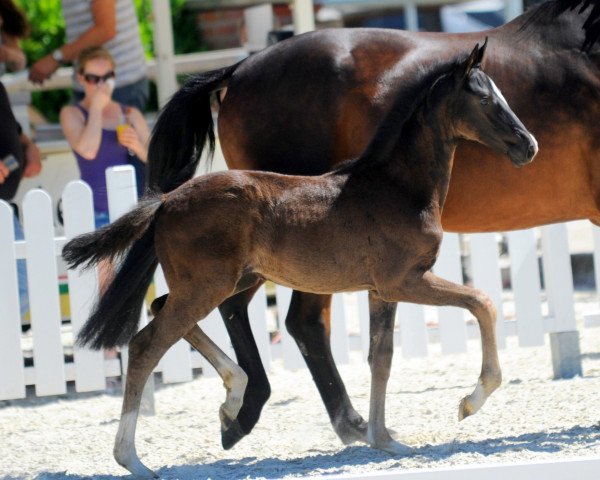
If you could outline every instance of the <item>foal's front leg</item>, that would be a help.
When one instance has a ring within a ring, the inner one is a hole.
[[[390,303],[377,298],[370,291],[369,296],[370,324],[370,345],[368,359],[372,375],[371,385],[370,408],[368,426],[368,441],[370,446],[396,455],[411,453],[411,448],[392,439],[385,425],[385,405],[387,385],[390,374],[393,351],[393,334],[395,315],[397,303]]]
[[[479,290],[450,282],[439,277],[429,271],[405,287],[402,301],[439,306],[454,306],[468,309],[476,318],[479,323],[482,343],[482,369],[476,387],[473,393],[463,398],[459,405],[459,421],[477,412],[494,390],[500,386],[502,377],[498,357],[495,328],[496,316],[496,311],[492,302],[486,294]]]

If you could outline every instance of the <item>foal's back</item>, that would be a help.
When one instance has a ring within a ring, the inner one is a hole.
[[[156,234],[157,255],[167,276],[193,276],[200,266],[213,262],[219,273],[228,273],[237,279],[245,274],[254,273],[283,285],[301,287],[303,291],[323,293],[374,288],[373,275],[384,260],[378,252],[394,250],[399,255],[385,258],[386,263],[401,276],[401,271],[413,269],[416,262],[425,261],[424,269],[434,262],[442,232],[439,226],[439,212],[420,213],[403,191],[372,170],[364,177],[356,178],[347,173],[335,173],[317,176],[295,176],[253,171],[233,171],[219,172],[195,178],[164,197],[165,201],[157,217]],[[398,236],[399,228],[404,235]]]

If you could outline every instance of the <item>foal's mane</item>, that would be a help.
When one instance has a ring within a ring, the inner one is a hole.
[[[585,38],[583,43],[580,48],[582,52],[589,52],[600,38],[600,2],[597,0],[552,0],[533,7],[532,7],[530,16],[524,22],[520,30],[524,31],[536,24],[545,24],[549,23],[568,10],[577,10],[577,14],[580,15],[592,5],[592,8],[583,24],[581,28],[585,31]]]
[[[374,136],[360,157],[342,163],[331,172],[342,174],[371,167],[378,163],[387,161],[402,135],[408,121],[424,102],[428,94],[436,83],[443,77],[455,71],[466,59],[468,55],[464,55],[449,60],[435,62],[431,64],[422,66],[408,81],[404,82],[389,111],[376,129]]]

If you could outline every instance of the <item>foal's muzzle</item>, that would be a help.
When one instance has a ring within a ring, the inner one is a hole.
[[[518,167],[524,166],[532,161],[538,151],[538,143],[531,133],[527,131],[517,131],[516,134],[519,139],[519,141],[510,147],[507,152],[513,164]]]

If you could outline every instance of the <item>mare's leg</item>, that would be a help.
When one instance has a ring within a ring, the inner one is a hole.
[[[479,323],[482,343],[482,369],[474,392],[462,399],[459,406],[459,421],[477,412],[485,402],[491,393],[500,386],[502,377],[498,358],[495,329],[496,311],[492,302],[486,294],[476,289],[453,283],[436,276],[431,272],[427,272],[421,277],[413,281],[403,290],[402,301],[440,306],[454,306],[468,309],[476,318]]]
[[[248,377],[245,372],[222,351],[201,329],[196,323],[184,337],[193,347],[201,353],[218,372],[224,383],[226,390],[226,401],[220,406],[220,416],[222,431],[233,428],[239,428],[239,426],[237,418],[244,400],[244,393],[248,381]]]
[[[286,319],[286,327],[297,343],[310,371],[324,403],[335,431],[342,441],[346,444],[356,441],[367,442],[367,425],[363,418],[356,412],[352,405],[333,359],[330,346],[330,317],[331,295],[318,295],[294,291]]]
[[[232,423],[230,428],[222,430],[222,444],[225,449],[229,449],[250,432],[259,419],[262,408],[269,398],[271,392],[269,382],[251,329],[247,306],[261,283],[256,286],[233,296],[224,301],[219,307],[220,312],[222,316],[233,346],[239,366],[248,374],[248,384],[244,394],[243,404],[236,421]]]
[[[383,301],[370,293],[369,298],[370,324],[370,343],[368,359],[372,377],[371,384],[370,407],[368,429],[368,440],[371,447],[379,449],[397,455],[411,453],[412,449],[392,439],[385,425],[385,405],[387,384],[390,374],[393,352],[393,334],[395,315],[397,304]]]

